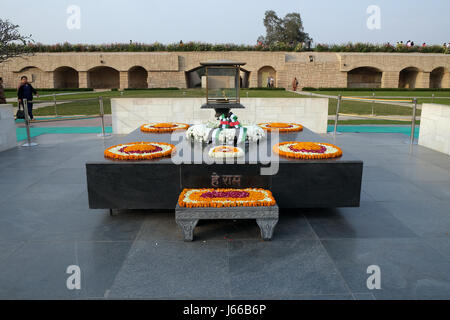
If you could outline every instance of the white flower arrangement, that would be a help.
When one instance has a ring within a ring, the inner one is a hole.
[[[245,125],[243,126],[247,128],[247,137],[250,142],[256,142],[265,138],[266,134],[264,130],[260,127],[256,125]]]
[[[246,139],[250,142],[257,142],[262,139],[267,135],[264,130],[258,126],[254,125],[246,125],[239,129],[229,128],[231,129],[221,129],[212,122],[211,121],[206,124],[192,125],[186,132],[186,139],[193,139],[198,142],[211,143],[214,139],[216,143],[227,144],[233,144],[236,137],[238,140],[238,142],[244,142]]]

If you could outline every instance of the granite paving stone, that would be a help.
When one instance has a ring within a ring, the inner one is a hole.
[[[344,133],[335,137],[323,135],[353,157],[364,161],[361,207],[357,208],[319,209],[285,209],[280,211],[280,219],[271,242],[261,242],[258,225],[252,220],[202,220],[195,231],[196,241],[185,244],[173,210],[119,210],[111,217],[107,209],[89,209],[85,164],[95,154],[95,159],[102,159],[101,150],[124,139],[123,135],[101,140],[96,134],[50,134],[36,137],[39,146],[30,149],[19,147],[0,153],[0,299],[106,299],[129,298],[158,299],[238,299],[243,300],[290,299],[297,300],[450,299],[450,156],[415,145],[411,149],[407,142],[408,136],[401,134]],[[81,270],[81,290],[68,290],[66,285],[68,265],[78,265]],[[381,290],[368,290],[367,285],[367,268],[370,264],[381,267]],[[302,197],[302,191],[290,190],[294,196]]]

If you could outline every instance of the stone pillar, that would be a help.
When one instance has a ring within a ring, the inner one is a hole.
[[[251,72],[249,79],[249,88],[258,87],[258,71],[253,71],[255,72]]]
[[[55,88],[54,77],[54,72],[49,72],[48,74],[45,88]]]
[[[127,89],[129,86],[129,82],[128,71],[120,71],[120,90]]]
[[[79,88],[88,88],[88,72],[86,71],[80,71],[78,72],[79,82]]]
[[[147,84],[148,88],[153,88],[153,81],[152,72],[148,71],[147,80]]]
[[[450,88],[450,72],[444,72],[444,75],[442,81],[441,87],[444,88]]]
[[[415,88],[430,88],[430,72],[418,72]]]
[[[401,74],[397,71],[384,71],[382,77],[382,82],[381,87],[384,88],[398,88],[399,84],[399,74]]]
[[[16,128],[15,123],[13,110],[13,106],[9,104],[0,104],[0,152],[17,146]]]

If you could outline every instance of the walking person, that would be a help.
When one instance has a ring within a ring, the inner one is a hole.
[[[28,79],[27,76],[22,76],[21,79],[21,84],[18,90],[18,97],[19,103],[23,108],[24,106],[23,100],[27,98],[28,114],[31,121],[34,117],[32,112],[33,108],[33,94],[34,94],[38,97],[40,96],[30,83],[28,83]]]
[[[297,90],[299,83],[296,77],[295,77],[292,83],[293,91],[297,91]]]
[[[5,104],[7,103],[6,100],[5,94],[4,93],[3,80],[0,76],[0,104]]]

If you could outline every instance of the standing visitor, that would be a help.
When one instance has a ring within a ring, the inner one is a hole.
[[[270,87],[273,88],[275,87],[275,80],[272,76],[270,79]]]
[[[0,76],[0,104],[6,104],[6,98],[4,93],[3,80]]]
[[[295,77],[292,84],[293,90],[293,91],[297,91],[298,85],[299,83],[296,77]]]
[[[24,107],[23,99],[27,99],[28,113],[31,121],[34,117],[32,112],[33,106],[33,94],[35,94],[38,98],[39,96],[37,92],[29,82],[28,84],[28,79],[26,76],[22,76],[21,79],[21,84],[18,90],[18,96],[19,104],[23,106]]]
[[[268,75],[267,82],[267,87],[270,88],[271,77],[269,76]]]

